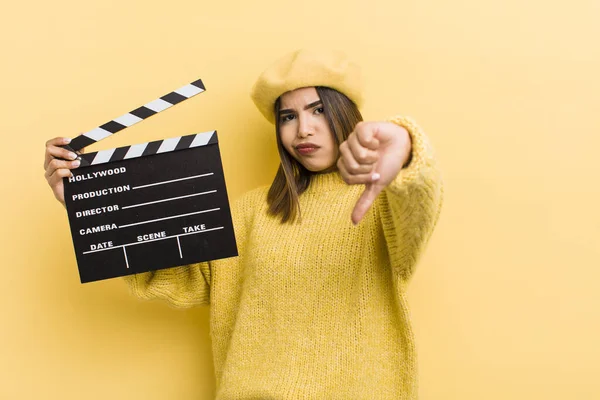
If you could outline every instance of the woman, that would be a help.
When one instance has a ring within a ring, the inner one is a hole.
[[[417,397],[416,358],[405,295],[405,291],[418,259],[436,223],[442,202],[442,183],[426,137],[415,123],[399,116],[387,122],[363,122],[357,107],[362,101],[357,68],[339,53],[298,51],[279,60],[259,77],[251,96],[264,116],[275,124],[281,164],[271,188],[259,188],[248,193],[234,203],[233,214],[239,257],[133,275],[125,278],[133,293],[144,299],[161,298],[180,308],[203,304],[211,306],[211,330],[218,399],[281,399],[285,398],[352,399],[407,399]],[[46,153],[46,177],[57,198],[64,203],[61,178],[69,175],[78,162],[57,160],[70,158],[66,151],[58,146],[67,142],[62,137],[48,141]]]

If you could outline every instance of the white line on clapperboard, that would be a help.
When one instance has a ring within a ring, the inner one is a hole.
[[[127,268],[129,268],[129,264],[128,262],[126,250],[125,251],[126,246],[132,246],[151,242],[156,241],[164,240],[172,238],[176,238],[179,246],[180,258],[182,258],[181,248],[179,244],[179,237],[184,236],[202,233],[212,231],[219,230],[225,228],[222,226],[220,227],[212,228],[201,231],[184,233],[182,234],[169,236],[162,238],[153,239],[141,242],[135,242],[103,249],[94,250],[83,252],[83,254],[87,254],[115,249],[121,247],[123,248]]]
[[[158,200],[150,202],[136,204],[122,207],[120,208],[124,209],[133,208],[148,205],[164,202],[169,201],[197,196],[208,194],[215,193],[218,191],[216,190],[211,190],[209,191],[203,192],[187,195],[170,198]]]
[[[169,183],[180,181],[197,178],[200,177],[210,176],[214,174],[213,172],[199,175],[176,179],[160,182],[158,182],[150,184],[138,186],[133,187],[132,189],[138,189],[153,186]]]
[[[195,212],[183,214],[172,216],[161,218],[150,220],[139,222],[129,224],[118,226],[119,229],[122,228],[139,225],[155,222],[165,220],[177,218],[186,216],[199,214],[211,212],[220,210],[220,208],[212,208],[214,209],[203,210]]]

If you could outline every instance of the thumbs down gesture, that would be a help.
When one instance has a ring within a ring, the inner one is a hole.
[[[351,216],[352,223],[357,224],[361,221],[373,204],[378,195],[394,180],[402,168],[408,163],[412,148],[410,135],[406,129],[396,124],[389,122],[359,122],[346,141],[341,144],[339,149],[340,155],[337,165],[343,180],[348,184],[357,184],[366,186],[355,206]]]

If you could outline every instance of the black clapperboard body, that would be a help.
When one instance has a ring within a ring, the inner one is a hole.
[[[81,166],[73,171],[73,176],[64,179],[65,197],[69,221],[81,282],[83,283],[200,262],[236,256],[237,250],[216,131],[200,133],[81,155]],[[203,83],[198,80],[95,129],[73,139],[66,148],[75,151],[113,134],[146,118],[204,91]]]

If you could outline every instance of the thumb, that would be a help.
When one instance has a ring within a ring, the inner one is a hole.
[[[365,190],[357,202],[353,210],[351,218],[353,223],[356,225],[362,220],[370,208],[381,191],[383,190],[383,186],[379,185],[376,183],[369,183],[365,185]]]

